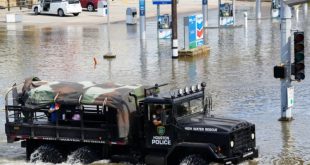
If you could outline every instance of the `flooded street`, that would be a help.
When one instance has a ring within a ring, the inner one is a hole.
[[[217,115],[247,120],[256,124],[256,141],[259,148],[259,155],[258,164],[283,164],[287,165],[298,164],[310,164],[310,141],[309,137],[310,113],[309,109],[310,101],[310,78],[309,73],[310,59],[305,57],[306,77],[301,83],[293,82],[295,89],[295,104],[292,112],[295,120],[288,123],[282,123],[278,121],[280,114],[280,80],[273,78],[273,67],[280,63],[280,22],[276,19],[248,20],[248,27],[227,28],[211,28],[207,30],[208,37],[207,41],[211,49],[210,55],[203,57],[171,59],[171,40],[157,40],[155,19],[147,19],[146,42],[140,41],[139,34],[139,26],[127,26],[124,22],[111,24],[111,43],[112,51],[117,57],[111,60],[103,59],[103,55],[107,52],[107,25],[66,25],[58,26],[42,25],[0,24],[0,108],[4,109],[4,100],[5,90],[15,82],[22,82],[26,77],[36,76],[43,80],[86,81],[93,81],[98,83],[110,81],[126,84],[145,84],[152,85],[156,83],[169,83],[170,88],[183,87],[203,81],[207,82],[207,91],[213,98],[213,114]],[[20,143],[7,144],[4,127],[5,119],[4,111],[0,111],[0,164],[8,164],[25,163],[25,149],[20,147]],[[310,19],[301,11],[299,15],[299,22],[292,18],[292,28],[305,31],[306,56],[310,51]],[[179,15],[179,47],[183,47],[183,15]],[[237,24],[243,24],[243,10],[237,10]],[[248,12],[250,16],[256,13],[251,7]],[[211,19],[209,24],[216,24],[216,19]],[[99,62],[94,66],[94,58]],[[264,13],[269,16],[269,9]]]

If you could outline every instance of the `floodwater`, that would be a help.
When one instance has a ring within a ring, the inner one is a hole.
[[[22,82],[25,77],[36,76],[44,80],[89,81],[101,82],[112,81],[125,84],[142,84],[169,83],[170,88],[183,87],[205,81],[207,85],[207,92],[213,97],[214,109],[213,114],[247,120],[256,124],[257,137],[257,144],[259,148],[259,155],[258,164],[310,164],[310,140],[309,136],[310,114],[308,107],[310,103],[310,81],[308,73],[310,62],[309,58],[305,57],[306,73],[306,79],[300,83],[294,82],[295,90],[295,104],[292,112],[295,120],[288,123],[279,122],[280,112],[280,81],[273,78],[273,66],[280,63],[280,32],[279,20],[266,18],[259,21],[253,20],[248,20],[248,27],[231,28],[223,29],[213,28],[207,30],[208,44],[211,48],[211,55],[203,57],[171,59],[170,40],[157,40],[155,31],[156,24],[154,19],[149,19],[147,25],[147,38],[144,42],[139,40],[139,26],[127,26],[123,23],[111,24],[111,42],[112,52],[118,56],[110,61],[102,58],[107,51],[107,29],[105,25],[72,25],[52,26],[48,25],[32,26],[25,26],[18,24],[0,24],[0,105],[3,109],[5,89],[15,82]],[[0,111],[0,164],[25,164],[25,149],[21,148],[19,143],[7,144],[4,127],[5,120],[4,111]],[[309,45],[310,19],[303,12],[299,12],[299,21],[294,17],[291,24],[294,29],[305,30],[306,35],[306,54],[310,52]],[[182,19],[179,18],[179,46],[183,46],[183,36]],[[243,24],[243,10],[237,10],[237,24]],[[253,8],[248,8],[248,13],[251,18],[255,14]],[[269,16],[269,10],[264,8],[263,16]],[[209,24],[215,24],[216,20],[211,18]],[[95,67],[93,58],[97,59],[98,63]]]

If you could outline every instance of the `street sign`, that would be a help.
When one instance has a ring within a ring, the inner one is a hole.
[[[139,8],[140,16],[145,16],[145,0],[139,0]]]
[[[172,0],[153,0],[153,5],[159,5],[168,4],[172,4]]]
[[[287,97],[288,103],[287,104],[288,108],[289,108],[293,107],[294,101],[294,87],[293,86],[288,88],[287,89]]]

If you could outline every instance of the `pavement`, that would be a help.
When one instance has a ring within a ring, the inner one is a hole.
[[[85,10],[78,16],[68,15],[64,17],[60,17],[55,15],[34,15],[31,9],[24,8],[21,10],[18,8],[14,8],[9,12],[4,9],[0,9],[0,24],[5,24],[5,15],[9,13],[22,14],[22,24],[47,24],[51,25],[78,24],[103,24],[107,22],[107,18],[99,15],[97,12],[89,12]],[[126,17],[126,9],[129,7],[135,7],[139,10],[139,0],[115,0],[110,2],[110,23],[116,22],[125,21]],[[202,8],[202,0],[179,0],[178,7],[178,13],[197,13],[201,12]],[[152,0],[146,0],[146,17],[148,18],[156,16],[157,10],[157,6],[152,4]],[[161,5],[161,14],[171,14],[171,5]],[[209,2],[209,10],[217,8],[217,2]]]

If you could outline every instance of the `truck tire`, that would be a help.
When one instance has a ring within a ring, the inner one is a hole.
[[[58,16],[63,17],[65,15],[63,10],[61,9],[59,9],[58,12]]]
[[[39,14],[38,9],[38,7],[35,7],[34,10],[34,14],[37,15]]]
[[[38,161],[51,163],[55,164],[57,163],[61,163],[63,161],[63,157],[61,153],[53,146],[48,144],[44,144],[37,148],[30,156],[30,162],[32,162],[34,163]]]
[[[202,158],[200,157],[202,156],[197,155],[193,154],[195,155],[190,155],[185,157],[180,161],[180,165],[205,165],[210,164],[208,163]]]
[[[67,162],[71,164],[89,164],[97,160],[98,160],[98,158],[95,152],[88,147],[86,146],[84,147],[78,148],[78,149],[73,152],[72,152],[70,156],[68,156],[68,160]]]

